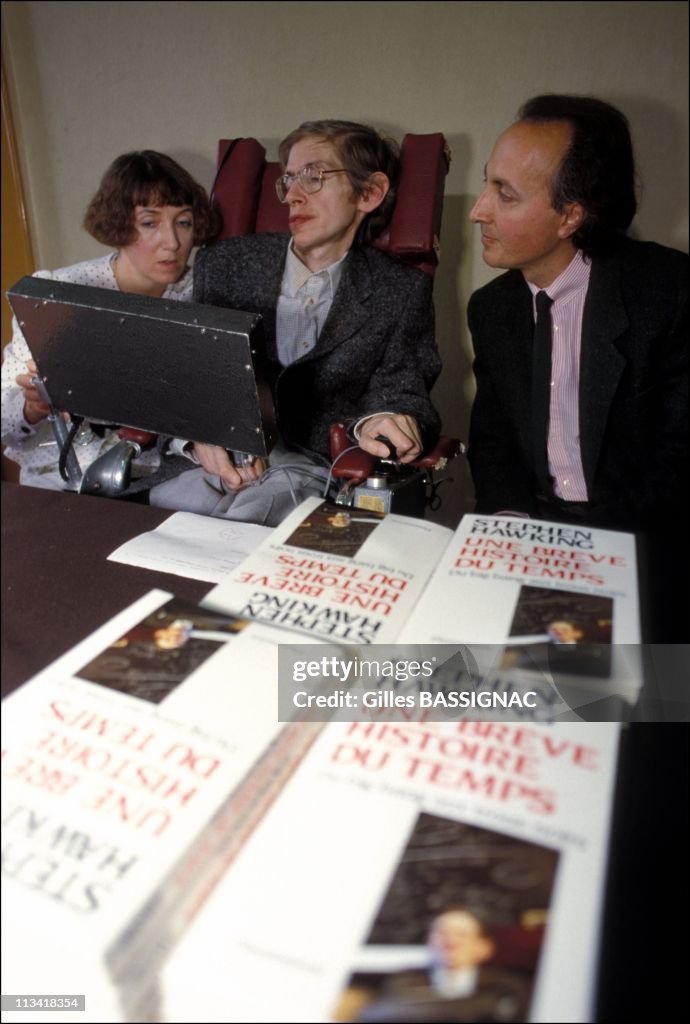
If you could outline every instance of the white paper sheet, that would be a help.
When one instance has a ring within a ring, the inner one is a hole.
[[[234,522],[190,513],[178,512],[170,517],[155,530],[141,534],[118,548],[108,556],[109,560],[195,579],[218,583],[222,582],[239,563],[273,532],[270,528],[253,524]]]

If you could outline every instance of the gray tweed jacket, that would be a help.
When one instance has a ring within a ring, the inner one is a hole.
[[[350,251],[330,313],[314,349],[286,368],[279,366],[276,353],[276,310],[289,238],[287,234],[263,234],[229,239],[199,251],[194,266],[194,301],[262,314],[264,333],[279,427],[288,445],[328,457],[329,451],[329,425],[335,421],[351,421],[368,414],[385,411],[413,415],[420,425],[426,446],[435,442],[441,423],[428,395],[442,367],[435,343],[431,279],[422,272],[406,266],[371,248],[354,248]]]

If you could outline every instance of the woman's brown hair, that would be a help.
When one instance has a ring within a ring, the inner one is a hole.
[[[171,158],[155,151],[145,150],[127,153],[117,158],[106,171],[98,189],[88,206],[83,223],[84,229],[101,243],[116,247],[124,246],[132,242],[136,236],[134,213],[136,206],[157,206],[190,207],[193,215],[195,245],[201,245],[211,240],[217,232],[217,219],[206,192],[184,169]]]

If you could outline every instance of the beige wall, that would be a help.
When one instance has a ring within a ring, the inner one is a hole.
[[[688,12],[686,2],[476,2],[156,3],[28,2],[4,4],[3,50],[8,66],[37,260],[42,267],[61,266],[103,251],[79,228],[83,210],[108,162],[127,149],[146,147],[169,152],[208,186],[218,136],[256,135],[274,156],[279,138],[306,117],[340,117],[368,121],[399,138],[406,131],[442,131],[451,143],[453,161],[446,189],[441,265],[436,285],[439,337],[445,368],[436,396],[447,432],[465,435],[472,388],[464,312],[470,292],[493,275],[483,264],[477,238],[465,219],[494,139],[525,98],[546,91],[593,93],[620,106],[632,121],[644,191],[635,233],[687,250]],[[465,477],[457,481],[445,514],[452,520],[471,497]]]

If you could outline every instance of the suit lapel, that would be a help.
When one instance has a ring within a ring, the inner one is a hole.
[[[305,358],[319,357],[331,351],[359,331],[372,314],[372,303],[373,287],[370,270],[365,254],[357,249],[353,249],[348,256],[336,294],[324,326],[313,350]]]
[[[611,405],[627,360],[616,343],[629,328],[629,319],[622,300],[619,284],[619,263],[614,257],[607,260],[594,260],[583,316],[579,403],[580,419],[580,446],[585,477],[590,491],[597,465]]]
[[[267,354],[270,360],[277,361],[276,312],[284,271],[288,240],[288,235],[279,235],[271,237],[257,236],[263,243],[271,247],[270,259],[265,259],[265,250],[258,249],[261,259],[256,273],[251,272],[251,289],[257,300],[257,311],[262,313]]]
[[[522,419],[521,428],[524,438],[528,439],[531,434],[532,361],[533,357],[534,331],[533,298],[528,286],[521,274],[513,280],[517,291],[516,300],[518,312],[517,318],[510,326],[506,325],[509,351],[505,370],[510,373],[517,391],[529,395],[529,400],[521,404],[524,414]]]
[[[506,292],[505,301],[495,303],[489,314],[489,328],[487,334],[503,379],[509,382],[505,401],[512,403],[512,414],[518,426],[521,444],[531,465],[531,426],[532,360],[534,324],[532,295],[521,272],[513,271],[503,281]]]

